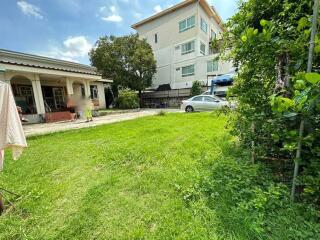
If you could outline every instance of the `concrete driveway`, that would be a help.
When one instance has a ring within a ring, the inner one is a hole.
[[[74,129],[78,129],[91,127],[123,121],[130,120],[142,117],[155,115],[162,110],[166,112],[183,112],[178,109],[142,109],[138,111],[129,112],[125,113],[117,113],[95,118],[92,122],[87,122],[84,120],[77,120],[72,122],[70,121],[64,122],[50,123],[32,124],[23,126],[24,132],[27,137],[31,136],[40,135],[57,132],[69,130]]]

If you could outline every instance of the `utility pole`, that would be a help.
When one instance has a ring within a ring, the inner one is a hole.
[[[317,23],[319,8],[319,0],[314,0],[313,12],[312,23],[311,34],[309,50],[308,59],[307,72],[311,72],[312,70],[313,58],[314,47],[315,43],[314,43],[317,30]],[[304,132],[304,122],[303,115],[300,124],[299,135],[298,146],[297,150],[296,155],[294,170],[292,186],[291,193],[291,200],[294,201],[295,199],[295,194],[296,188],[297,178],[299,171],[299,163],[301,156],[302,144],[302,140]]]

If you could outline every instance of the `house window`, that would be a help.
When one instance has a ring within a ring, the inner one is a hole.
[[[217,35],[216,34],[212,29],[211,32],[211,40],[212,40],[216,39]]]
[[[218,71],[218,61],[210,60],[212,61],[208,61],[207,64],[207,72],[213,72]]]
[[[204,20],[204,19],[201,18],[201,28],[206,34],[208,30],[208,25],[207,24]]]
[[[182,77],[191,76],[195,74],[195,65],[191,65],[183,67],[182,68]]]
[[[204,55],[206,54],[206,48],[205,44],[201,42],[200,45],[200,53]]]
[[[90,93],[91,99],[98,99],[98,89],[96,85],[91,85],[90,88]]]
[[[157,32],[154,36],[155,43],[158,43],[158,37]]]
[[[194,27],[195,25],[195,16],[193,16],[189,18],[181,21],[179,23],[179,32],[183,32],[189,29]]]
[[[184,55],[195,51],[195,41],[190,41],[192,42],[188,42],[184,44],[182,44],[181,51],[181,55]]]

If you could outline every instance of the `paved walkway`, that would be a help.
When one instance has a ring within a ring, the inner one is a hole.
[[[133,112],[112,114],[100,117],[95,117],[93,122],[87,122],[84,120],[78,120],[73,122],[69,121],[65,122],[49,123],[35,124],[25,125],[23,126],[26,137],[31,136],[40,135],[57,132],[69,130],[74,129],[78,129],[97,126],[101,125],[130,120],[142,117],[156,115],[161,109],[142,109],[143,110]],[[162,109],[167,112],[182,112],[178,109]]]

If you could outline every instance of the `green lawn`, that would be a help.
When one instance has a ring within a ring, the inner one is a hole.
[[[6,155],[4,172],[0,173],[1,185],[24,196],[15,202],[17,209],[0,218],[0,239],[258,239],[259,231],[252,231],[244,225],[241,233],[242,226],[226,219],[213,205],[224,206],[220,203],[214,204],[198,191],[204,179],[211,176],[215,162],[236,161],[239,156],[245,158],[246,154],[236,148],[231,137],[225,128],[226,118],[212,113],[194,114],[168,114],[164,116],[154,116],[126,122],[32,138],[28,140],[29,147],[18,161],[12,161],[10,155]]]

